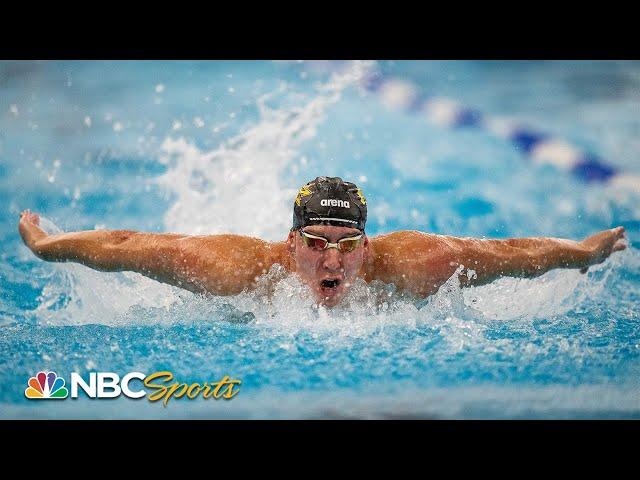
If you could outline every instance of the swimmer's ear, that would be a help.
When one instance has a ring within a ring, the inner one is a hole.
[[[291,254],[295,254],[295,232],[294,230],[290,230],[286,241],[287,243],[288,249]]]

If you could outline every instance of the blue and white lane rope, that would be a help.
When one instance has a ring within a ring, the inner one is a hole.
[[[462,106],[450,99],[437,97],[426,97],[420,94],[418,87],[407,81],[387,76],[373,69],[361,79],[361,86],[379,97],[386,106],[412,114],[421,114],[435,124],[447,128],[475,127],[511,142],[516,148],[535,163],[542,164],[551,164],[560,169],[569,172],[580,181],[588,183],[599,183],[633,189],[640,193],[640,176],[623,172],[600,157],[585,151],[561,139],[511,121],[485,115],[480,111]]]
[[[448,98],[423,96],[417,86],[405,80],[386,75],[375,68],[369,68],[360,80],[359,85],[369,92],[379,97],[386,106],[411,114],[421,115],[428,120],[442,127],[451,129],[468,127],[481,129],[495,136],[511,142],[520,152],[537,164],[550,164],[561,170],[571,173],[574,178],[586,183],[596,183],[633,190],[640,193],[640,175],[623,172],[603,159],[555,136],[532,129],[519,123],[493,116],[489,116],[475,109],[466,107]],[[318,62],[311,67],[318,71],[326,70],[340,71],[345,69],[349,62],[328,62]]]

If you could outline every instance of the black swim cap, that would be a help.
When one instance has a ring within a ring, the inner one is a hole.
[[[367,215],[366,200],[361,190],[353,183],[344,181],[338,177],[324,177],[319,177],[303,186],[298,192],[294,203],[293,220],[293,229],[297,229],[308,225],[323,224],[338,226],[348,226],[364,231]]]

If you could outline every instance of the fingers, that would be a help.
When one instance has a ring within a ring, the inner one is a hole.
[[[624,238],[625,232],[625,228],[621,226],[617,227],[610,230],[616,235],[614,236],[619,239],[621,238]]]
[[[624,227],[620,226],[615,228],[601,232],[606,234],[599,238],[600,242],[600,247],[606,252],[610,252],[622,250],[627,246],[623,243],[625,239],[625,231]]]
[[[42,239],[47,237],[49,235],[39,226],[40,218],[38,214],[34,213],[27,209],[21,212],[18,230],[24,243],[33,251],[37,242]]]
[[[35,225],[39,225],[40,219],[39,215],[30,211],[29,209],[28,209],[21,212],[20,217],[20,222],[24,221],[35,224]]]
[[[601,231],[585,239],[581,244],[591,251],[591,257],[590,264],[600,264],[614,252],[623,250],[627,248],[626,241],[626,232],[624,227],[619,226],[611,229]]]
[[[623,241],[619,240],[614,244],[612,251],[614,252],[623,250],[627,248],[627,246]]]
[[[625,234],[626,233],[624,227],[620,226],[611,230],[613,231],[615,240],[612,248],[612,252],[619,251],[626,249],[627,247],[625,240],[626,239]]]

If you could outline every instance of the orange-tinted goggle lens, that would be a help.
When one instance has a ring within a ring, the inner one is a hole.
[[[307,236],[303,233],[302,235],[303,241],[307,247],[309,247],[315,250],[324,250],[328,244],[328,240],[319,238],[312,238]]]
[[[358,245],[361,240],[360,238],[356,239],[344,239],[338,242],[338,250],[344,253],[348,253],[354,250]]]

